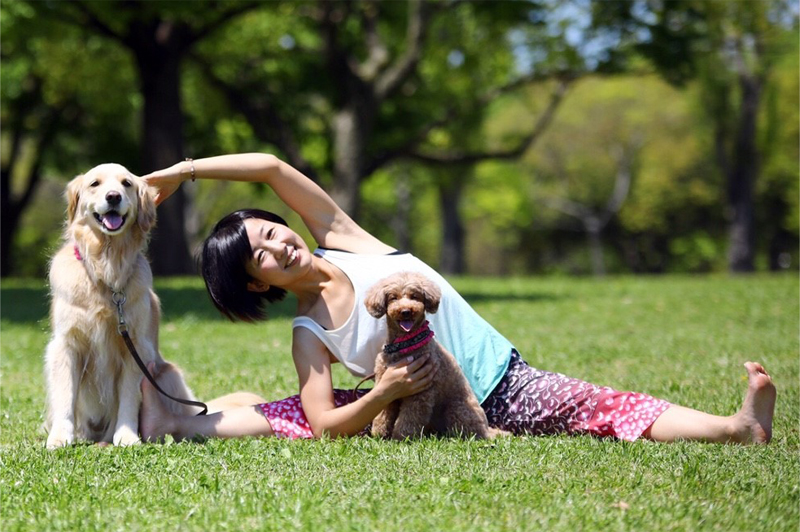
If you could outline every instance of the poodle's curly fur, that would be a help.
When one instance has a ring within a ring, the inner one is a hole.
[[[367,310],[376,318],[386,317],[389,331],[386,347],[376,360],[375,371],[376,383],[380,380],[389,365],[409,356],[417,358],[427,353],[430,357],[429,363],[434,365],[435,377],[432,385],[422,392],[393,402],[376,417],[372,425],[372,434],[378,437],[399,439],[430,434],[442,434],[459,435],[465,437],[491,438],[503,432],[489,427],[485,413],[475,397],[455,358],[434,339],[423,346],[402,354],[386,348],[395,340],[424,327],[426,312],[433,313],[437,312],[442,293],[437,285],[421,274],[414,272],[400,272],[380,281],[370,288],[365,299]]]

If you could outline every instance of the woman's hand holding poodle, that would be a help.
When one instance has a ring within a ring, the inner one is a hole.
[[[408,358],[402,360],[396,364],[389,366],[381,379],[376,385],[376,391],[380,391],[391,401],[416,394],[426,389],[431,385],[435,372],[433,364],[427,363],[430,358],[427,354],[415,360]]]

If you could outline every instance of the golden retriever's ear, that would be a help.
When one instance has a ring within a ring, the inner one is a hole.
[[[149,232],[152,228],[156,220],[156,208],[152,192],[144,181],[140,181],[139,185],[138,208],[137,223],[141,230],[145,233]]]
[[[437,313],[441,298],[441,291],[436,284],[426,278],[425,280],[420,283],[424,294],[424,303],[426,312],[433,314],[433,313]]]
[[[386,302],[386,291],[387,287],[385,282],[378,282],[369,289],[365,297],[365,305],[369,313],[376,318],[380,318],[386,314],[387,307]]]
[[[67,219],[68,223],[72,223],[74,220],[76,215],[80,197],[80,191],[83,175],[82,173],[71,180],[68,184],[65,190],[65,195],[67,202]]]

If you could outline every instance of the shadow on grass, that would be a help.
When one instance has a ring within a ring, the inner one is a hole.
[[[212,304],[204,287],[159,287],[157,291],[162,307],[162,317],[167,320],[180,319],[191,316],[203,320],[226,320]],[[0,311],[2,320],[14,323],[35,323],[48,318],[49,306],[49,293],[45,286],[39,287],[3,287],[0,291]],[[559,299],[557,295],[541,293],[490,293],[466,290],[461,295],[472,304],[495,302],[537,302]],[[296,301],[291,295],[284,300],[267,306],[268,318],[293,318],[296,310]]]
[[[474,292],[467,290],[463,290],[458,292],[469,304],[506,302],[511,303],[522,303],[526,302],[531,303],[550,301],[554,301],[563,298],[563,296],[545,293],[496,293]]]
[[[177,288],[161,287],[157,291],[162,307],[162,316],[167,319],[178,319],[191,315],[204,320],[228,320],[214,306],[205,288],[195,288],[185,287]],[[293,318],[296,313],[296,301],[292,296],[288,296],[282,301],[267,305],[266,310],[268,318]]]
[[[15,323],[35,323],[47,319],[49,311],[49,292],[47,288],[43,287],[3,287],[0,291],[0,317],[4,321]],[[162,307],[162,317],[169,320],[184,318],[190,316],[203,320],[227,320],[212,304],[204,288],[184,287],[179,288],[161,287],[157,291]],[[295,315],[296,304],[294,298],[288,297],[283,301],[268,306],[267,313],[270,318],[291,317]]]
[[[0,292],[0,316],[2,320],[17,323],[23,323],[27,322],[34,323],[42,320],[48,317],[49,307],[49,294],[47,288],[43,287],[39,288],[29,287],[4,287]]]

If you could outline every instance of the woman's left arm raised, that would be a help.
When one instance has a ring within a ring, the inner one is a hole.
[[[388,253],[395,250],[363,229],[343,211],[323,189],[309,178],[287,163],[270,154],[248,153],[219,156],[180,162],[170,167],[144,176],[148,184],[156,188],[156,204],[160,203],[168,197],[186,180],[205,179],[266,183],[283,202],[300,216],[318,245],[359,253]]]

